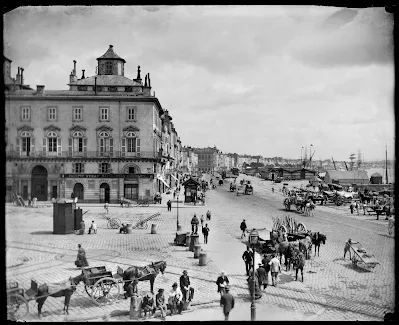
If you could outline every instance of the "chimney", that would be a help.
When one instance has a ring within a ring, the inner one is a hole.
[[[85,79],[85,75],[83,74],[85,74],[85,70],[83,68],[82,71],[82,75],[81,79]]]
[[[45,86],[43,85],[37,85],[37,94],[43,94],[44,92],[44,90]]]
[[[23,76],[23,72],[24,70],[21,66],[21,85],[23,85],[24,81]]]
[[[114,48],[113,47],[113,45],[109,45],[110,49]]]
[[[16,76],[16,83],[19,84],[21,83],[20,74],[20,67],[18,67],[18,72]]]
[[[73,75],[76,76],[76,60],[73,60],[74,66]]]

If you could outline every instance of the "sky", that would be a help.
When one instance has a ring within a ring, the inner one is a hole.
[[[198,147],[216,146],[221,152],[298,159],[310,148],[314,159],[349,160],[349,155],[361,150],[364,160],[385,159],[385,145],[388,149],[388,159],[393,159],[395,138],[394,97],[393,16],[382,8],[357,9],[341,7],[307,6],[220,6],[81,6],[19,7],[3,15],[4,55],[12,60],[12,78],[17,74],[17,67],[24,67],[24,82],[36,90],[36,85],[43,85],[50,90],[68,89],[69,75],[73,68],[73,60],[77,61],[78,79],[83,68],[87,77],[95,75],[96,59],[105,53],[111,44],[118,55],[126,60],[124,76],[133,79],[137,77],[137,65],[141,66],[141,77],[150,72],[152,89],[164,109],[168,110],[183,145]]]

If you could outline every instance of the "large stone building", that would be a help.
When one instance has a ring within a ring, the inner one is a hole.
[[[198,156],[198,169],[201,173],[202,172],[214,171],[215,169],[218,165],[218,154],[219,150],[217,148],[213,148],[207,147],[209,148],[199,148],[195,149],[195,152]]]
[[[5,90],[6,140],[6,185],[9,198],[11,193],[21,194],[24,199],[34,196],[43,201],[61,197],[78,197],[80,202],[105,202],[116,203],[122,196],[133,200],[144,199],[152,199],[156,191],[162,192],[177,176],[177,171],[181,157],[181,143],[167,110],[163,109],[159,101],[151,91],[150,75],[146,74],[144,84],[139,66],[136,79],[130,79],[124,76],[125,60],[116,54],[111,44],[106,53],[97,59],[97,75],[85,78],[83,69],[81,78],[77,79],[76,60],[69,78],[69,90],[46,90],[44,86],[38,85],[36,90],[19,87],[11,87]],[[6,70],[11,71],[11,60],[5,60]]]

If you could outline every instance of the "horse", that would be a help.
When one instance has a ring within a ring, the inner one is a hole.
[[[311,252],[312,248],[312,241],[310,235],[307,234],[305,238],[299,240],[299,251],[303,252],[305,255],[306,259],[310,258],[309,257],[309,253]]]
[[[304,211],[305,209],[305,214],[308,216],[312,215],[313,217],[314,215],[313,210],[315,209],[315,205],[311,199],[310,201],[306,203],[305,207]]]
[[[150,281],[151,293],[154,294],[153,289],[154,282],[156,277],[159,273],[160,270],[163,275],[166,268],[166,261],[160,261],[158,262],[153,262],[148,265],[143,267],[133,266],[130,267],[124,271],[118,266],[117,270],[117,274],[123,276],[124,286],[124,290],[127,291],[127,289],[132,280],[136,279],[139,281]]]
[[[88,285],[89,285],[89,280],[85,271],[82,271],[82,273],[74,278],[70,277],[66,282],[58,283],[48,283],[50,284],[45,283],[39,286],[37,290],[36,301],[38,304],[38,317],[41,318],[41,313],[42,307],[44,303],[49,296],[54,297],[65,297],[63,311],[68,315],[69,304],[71,296],[76,289],[76,285],[81,281]]]
[[[275,248],[276,254],[280,254],[280,263],[281,265],[281,260],[283,255],[284,255],[286,270],[287,272],[290,268],[291,260],[295,249],[298,249],[298,242],[292,242],[284,241],[275,244]]]
[[[302,253],[296,250],[292,259],[293,265],[293,267],[296,271],[296,282],[298,278],[298,271],[299,269],[301,270],[302,280],[303,283],[303,271],[305,264],[305,259]]]
[[[360,198],[362,203],[365,204],[365,203],[370,204],[371,200],[372,197],[369,195],[364,194],[366,193],[361,193],[359,190],[358,194]]]
[[[319,252],[321,243],[322,241],[325,246],[326,236],[325,234],[321,234],[318,232],[314,232],[312,233],[311,234],[312,243],[315,247],[315,252],[314,256],[316,256],[316,250],[318,255],[319,257]]]

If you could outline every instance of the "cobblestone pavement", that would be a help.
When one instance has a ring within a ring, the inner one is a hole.
[[[91,266],[104,266],[115,274],[118,265],[124,268],[131,265],[144,265],[152,261],[166,260],[168,265],[164,275],[157,275],[154,288],[164,287],[168,291],[174,281],[178,281],[183,269],[188,269],[192,284],[196,289],[192,311],[209,315],[208,309],[197,309],[207,303],[218,303],[219,297],[216,291],[215,279],[222,269],[227,270],[232,286],[232,291],[239,301],[235,314],[241,316],[249,305],[244,263],[240,257],[246,246],[240,239],[239,224],[242,218],[246,218],[249,227],[272,229],[272,216],[288,214],[282,208],[283,195],[277,191],[272,194],[270,183],[253,178],[255,195],[238,197],[233,193],[229,193],[227,184],[207,192],[207,206],[194,206],[179,205],[179,222],[183,230],[191,230],[190,221],[193,214],[205,214],[209,208],[212,212],[211,229],[208,246],[200,243],[209,256],[207,266],[199,266],[198,261],[186,247],[174,246],[177,212],[175,203],[171,212],[166,212],[166,206],[152,205],[147,208],[122,208],[116,205],[110,208],[109,217],[117,217],[122,221],[134,221],[160,211],[160,216],[150,221],[148,229],[136,230],[130,235],[120,235],[117,230],[107,229],[102,205],[82,205],[86,226],[94,219],[99,226],[98,235],[52,235],[52,206],[35,209],[6,205],[6,273],[7,281],[18,281],[22,288],[29,288],[32,276],[40,283],[62,281],[79,274],[80,270],[74,267],[78,242],[85,248]],[[305,222],[307,227],[327,234],[327,244],[321,247],[320,257],[312,257],[305,268],[305,282],[295,281],[293,273],[283,271],[277,287],[269,287],[257,303],[258,312],[257,319],[270,319],[265,311],[273,309],[276,319],[363,320],[382,320],[384,310],[392,309],[394,302],[394,240],[387,235],[386,221],[373,219],[367,216],[353,216],[344,211],[317,206],[314,217],[306,217],[291,211],[292,216]],[[72,296],[68,319],[106,315],[113,315],[112,320],[128,320],[129,302],[122,298],[110,305],[99,307],[88,296],[81,285]],[[367,250],[376,255],[381,264],[371,271],[353,267],[349,260],[343,261],[343,244],[349,237],[362,243]],[[43,308],[43,321],[65,321],[66,317],[62,314],[63,298],[48,298]],[[30,312],[26,320],[37,321],[37,304],[32,300],[29,304]],[[199,319],[188,313],[170,318]],[[139,284],[140,291],[149,291],[149,282]],[[150,224],[156,224],[157,234],[150,234]],[[215,312],[219,319],[222,314],[219,307]],[[242,319],[250,319],[249,310],[247,316]]]

